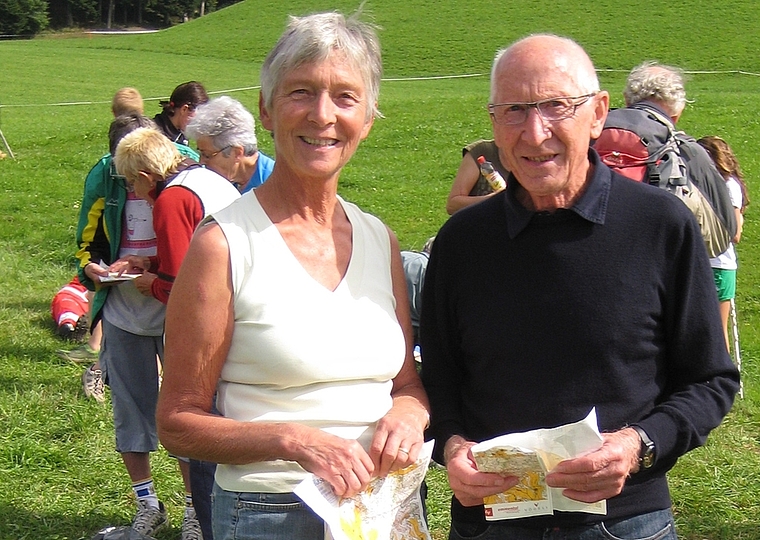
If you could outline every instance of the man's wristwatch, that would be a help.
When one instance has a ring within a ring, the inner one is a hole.
[[[638,461],[640,471],[641,470],[649,469],[653,465],[655,457],[655,444],[641,427],[635,425],[629,426],[637,432],[641,440],[641,444]]]

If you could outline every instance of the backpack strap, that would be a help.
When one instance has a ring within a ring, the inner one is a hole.
[[[665,126],[668,130],[668,138],[658,153],[657,163],[648,164],[648,175],[651,183],[666,190],[668,186],[687,186],[684,163],[680,156],[680,148],[675,127],[670,118],[664,115],[655,108],[643,103],[638,103],[630,107],[644,112],[652,119]]]

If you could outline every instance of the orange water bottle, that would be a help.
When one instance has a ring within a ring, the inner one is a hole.
[[[479,156],[477,159],[481,174],[489,183],[494,191],[498,191],[506,188],[506,183],[501,174],[495,170],[491,162],[487,161],[484,156]]]

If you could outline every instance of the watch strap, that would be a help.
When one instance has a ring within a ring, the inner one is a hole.
[[[639,456],[639,470],[651,468],[654,462],[655,454],[655,445],[654,443],[647,434],[645,430],[639,426],[635,425],[629,426],[638,433],[641,441],[641,446]]]

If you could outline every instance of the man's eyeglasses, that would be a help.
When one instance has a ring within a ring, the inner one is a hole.
[[[488,110],[495,123],[503,125],[517,125],[526,121],[531,108],[535,108],[542,119],[548,122],[560,121],[571,117],[575,115],[577,109],[598,93],[596,92],[579,96],[567,97],[556,97],[534,102],[488,104]]]
[[[232,146],[233,145],[228,145],[220,149],[215,152],[208,154],[204,152],[200,151],[199,150],[200,155],[203,159],[208,161],[212,159],[220,153],[226,150]]]

